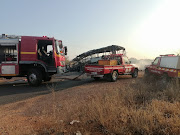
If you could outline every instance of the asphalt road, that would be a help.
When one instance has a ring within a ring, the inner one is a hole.
[[[77,86],[83,85],[91,82],[95,82],[95,80],[83,74],[78,78],[74,80],[74,78],[75,78],[81,74],[83,73],[80,73],[75,72],[73,73],[67,73],[63,75],[58,75],[54,76],[52,80],[49,82],[43,83],[39,86],[38,87],[34,87],[30,86],[27,82],[27,79],[23,78],[19,78],[7,81],[5,79],[5,82],[0,81],[0,105],[9,104],[7,103],[12,103],[23,100],[27,99],[41,95],[48,94],[52,92],[52,87],[55,91],[59,91],[63,90]],[[129,80],[133,79],[129,76],[127,77],[121,77],[120,76],[119,81],[122,79],[125,80],[127,79]],[[96,83],[99,83],[106,82],[106,80],[101,80]],[[142,76],[142,73],[139,75]]]
[[[41,95],[47,94],[51,93],[52,88],[54,88],[56,92],[57,91],[63,90],[69,88],[81,85],[94,81],[94,80],[84,75],[80,76],[78,79],[74,80],[72,80],[80,74],[78,73],[71,73],[73,74],[69,74],[62,76],[56,76],[50,81],[52,82],[42,83],[43,84],[38,87],[35,87],[29,86],[26,80],[22,79],[22,80],[20,79],[13,81],[6,82],[0,83],[0,105],[2,105],[19,101],[34,97]]]

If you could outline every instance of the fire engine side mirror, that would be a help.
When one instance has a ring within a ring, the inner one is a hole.
[[[67,46],[64,47],[65,51],[65,55],[67,55]]]

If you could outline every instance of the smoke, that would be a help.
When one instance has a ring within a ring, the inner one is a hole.
[[[149,59],[141,59],[139,60],[135,58],[130,58],[131,63],[136,65],[137,66],[139,70],[144,70],[146,65],[150,65],[153,60]]]

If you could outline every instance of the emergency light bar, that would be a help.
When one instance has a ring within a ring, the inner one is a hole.
[[[159,55],[162,56],[175,56],[175,54],[166,54],[164,55]]]

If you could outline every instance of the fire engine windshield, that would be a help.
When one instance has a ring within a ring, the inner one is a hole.
[[[56,49],[57,54],[64,54],[64,49],[63,48],[62,41],[58,40],[57,39],[55,43]]]

